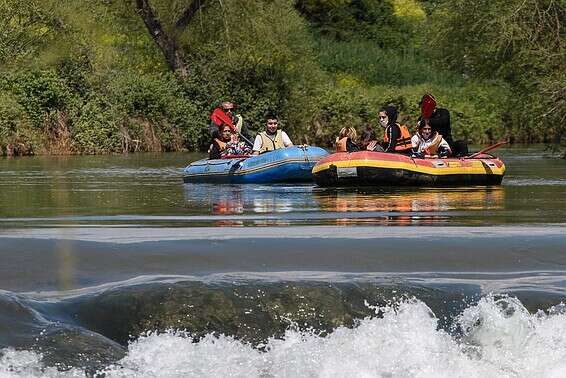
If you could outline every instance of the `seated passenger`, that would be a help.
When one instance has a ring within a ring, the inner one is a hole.
[[[224,150],[221,154],[222,158],[232,155],[232,156],[237,155],[251,155],[252,151],[251,147],[245,142],[239,140],[238,135],[239,134],[233,133],[231,139],[226,145]]]
[[[451,150],[449,145],[440,134],[435,131],[433,132],[431,127],[427,119],[422,119],[419,125],[417,133],[411,138],[413,157],[423,158],[432,156],[447,157],[451,155]]]
[[[220,124],[218,132],[218,136],[214,138],[212,143],[209,149],[209,159],[220,159],[223,152],[226,148],[227,143],[231,141],[232,137],[232,130],[229,125],[225,124]]]
[[[357,137],[357,133],[354,127],[343,127],[340,131],[339,135],[336,139],[335,145],[336,147],[336,152],[350,152],[359,151],[359,147],[354,141]]]
[[[276,115],[268,115],[266,118],[266,130],[258,134],[255,139],[253,147],[253,154],[258,154],[283,148],[293,146],[292,142],[288,136],[284,131],[278,129],[278,121]]]
[[[380,124],[384,130],[383,142],[381,146],[384,152],[407,153],[407,154],[411,152],[411,137],[410,133],[405,125],[401,125],[396,122],[397,118],[397,111],[395,107],[390,105],[379,110],[379,120]]]

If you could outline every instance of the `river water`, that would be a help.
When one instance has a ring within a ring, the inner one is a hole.
[[[320,377],[566,376],[566,279],[566,160],[548,157],[541,147],[497,149],[509,169],[501,187],[321,189],[311,185],[234,185],[182,184],[182,167],[201,156],[185,154],[17,158],[0,161],[0,377],[58,376],[161,377]]]

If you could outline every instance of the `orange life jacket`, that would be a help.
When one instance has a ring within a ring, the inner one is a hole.
[[[397,124],[399,126],[401,133],[400,137],[397,139],[394,150],[397,151],[404,151],[412,148],[411,139],[411,135],[408,129],[405,125],[401,125]],[[389,139],[387,135],[387,128],[384,133],[384,143],[388,144],[389,143]]]
[[[337,137],[336,140],[335,144],[336,146],[336,152],[347,152],[347,139],[349,138],[345,137],[341,138]]]

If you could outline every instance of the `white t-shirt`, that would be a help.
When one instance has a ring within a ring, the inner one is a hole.
[[[258,134],[254,140],[253,151],[260,151],[262,147],[262,139],[260,135]],[[292,141],[290,139],[287,134],[283,131],[281,131],[282,139],[283,143],[285,147],[289,147],[293,145]]]

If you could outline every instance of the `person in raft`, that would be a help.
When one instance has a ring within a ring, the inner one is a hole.
[[[220,137],[220,132],[219,127],[224,124],[229,125],[233,131],[239,133],[246,139],[250,140],[251,138],[247,124],[245,124],[241,115],[235,112],[235,105],[229,101],[223,101],[220,105],[215,108],[210,117],[211,119],[210,128],[211,136],[213,140]]]
[[[222,158],[226,158],[230,156],[236,157],[237,156],[246,156],[252,154],[252,148],[247,142],[239,140],[238,134],[232,132],[231,141],[227,143],[225,148],[221,155]]]
[[[246,142],[240,141],[237,134],[233,132],[229,125],[225,124],[219,125],[219,137],[214,139],[209,152],[209,159],[217,159],[224,158],[228,156],[238,155],[238,156],[251,154],[251,147]]]
[[[215,138],[214,137],[209,150],[209,159],[220,159],[222,154],[225,150],[227,145],[232,139],[232,131],[231,127],[227,124],[224,123],[218,126],[218,131]]]
[[[335,144],[336,148],[336,152],[352,152],[359,151],[359,146],[354,142],[357,137],[357,133],[354,127],[343,127],[340,131],[339,135],[336,139]]]
[[[278,128],[278,120],[276,115],[272,114],[268,114],[266,117],[266,130],[258,134],[255,139],[253,147],[253,154],[258,154],[283,148],[293,146],[292,142],[286,133]]]
[[[380,124],[384,131],[383,141],[381,145],[382,146],[376,145],[373,151],[378,151],[409,154],[411,151],[411,135],[406,126],[396,122],[397,118],[397,111],[395,107],[391,105],[381,108],[378,114]]]
[[[444,108],[438,108],[435,97],[431,93],[426,93],[421,99],[419,103],[421,114],[418,119],[417,129],[423,119],[427,119],[433,133],[439,133],[452,149],[454,143],[452,138],[450,118],[450,112]]]
[[[412,150],[413,152],[412,157],[422,158],[435,156],[442,157],[447,157],[451,155],[451,150],[449,145],[442,135],[432,129],[429,123],[428,119],[423,119],[419,124],[417,133],[411,138]]]

